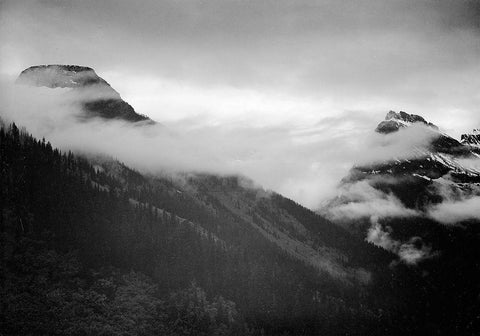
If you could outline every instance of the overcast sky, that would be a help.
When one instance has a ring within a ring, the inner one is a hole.
[[[321,141],[333,137],[352,143],[374,128],[389,110],[401,110],[421,115],[455,137],[480,125],[480,1],[339,1],[288,1],[278,0],[236,1],[82,0],[76,1],[44,0],[32,1],[0,1],[0,72],[3,81],[12,81],[24,67],[41,64],[75,64],[93,67],[99,75],[110,83],[136,110],[168,126],[189,128],[232,127],[250,128],[260,141],[269,134],[275,134],[274,141],[281,141],[284,135],[295,137],[295,141],[310,144],[306,147],[311,152],[313,140],[319,142],[318,150],[333,154],[332,141]],[[278,181],[266,184],[312,206],[319,200],[303,199],[291,185],[310,185],[309,179],[300,183],[285,172]],[[342,170],[333,165],[326,170],[339,172],[328,182],[333,185],[353,162],[342,160]],[[308,161],[308,169],[319,166],[332,157],[316,153],[315,160]],[[264,166],[264,179],[271,178],[270,167]],[[295,164],[297,171],[291,175],[302,175],[302,170]]]
[[[14,75],[30,65],[56,63],[88,65],[109,82],[140,112],[160,121],[165,121],[196,117],[200,120],[214,122],[232,122],[245,121],[260,124],[282,122],[307,123],[344,112],[367,113],[376,121],[390,109],[420,114],[456,135],[480,124],[480,5],[478,1],[289,1],[277,0],[237,1],[225,0],[213,1],[103,0],[62,1],[58,0],[28,1],[1,1],[1,73]]]

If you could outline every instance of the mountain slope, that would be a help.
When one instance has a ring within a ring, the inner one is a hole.
[[[397,268],[402,263],[410,270],[403,274],[415,282],[416,286],[409,286],[408,293],[404,293],[406,302],[410,304],[412,311],[423,309],[419,314],[428,322],[431,334],[472,334],[479,330],[480,265],[478,258],[480,251],[480,174],[478,167],[479,157],[465,136],[462,143],[439,131],[437,127],[418,116],[401,113],[390,112],[375,130],[382,134],[381,140],[392,148],[390,158],[381,161],[355,166],[339,185],[339,195],[330,201],[321,211],[343,227],[347,228],[353,233],[382,248],[396,254],[399,258],[390,265]],[[411,145],[409,153],[396,156],[394,140]],[[411,137],[420,135],[420,141],[412,141]]]
[[[0,327],[8,335],[35,333],[39,334],[238,335],[426,335],[477,335],[480,266],[478,262],[480,229],[477,221],[468,218],[459,225],[442,226],[428,213],[433,205],[443,205],[447,188],[460,198],[476,196],[478,173],[468,163],[476,154],[471,148],[440,132],[435,126],[419,116],[390,112],[379,130],[387,137],[421,125],[429,144],[414,145],[409,156],[355,167],[342,184],[350,191],[332,201],[330,208],[356,205],[364,201],[365,189],[384,203],[373,204],[374,209],[389,209],[392,203],[408,216],[372,216],[333,222],[275,193],[263,189],[244,177],[186,173],[173,176],[145,175],[107,157],[89,157],[60,152],[44,141],[39,141],[13,125],[2,125],[0,132],[2,281],[0,281],[2,297]],[[33,68],[20,76],[19,81],[49,87],[67,87],[85,109],[84,118],[96,117],[134,121],[122,109],[103,104],[104,99],[124,100],[90,68],[74,66],[42,66]],[[92,100],[101,104],[90,110]]]
[[[106,119],[118,119],[130,122],[140,122],[148,124],[154,123],[152,120],[145,116],[136,113],[132,106],[123,100],[120,96],[105,80],[98,76],[92,68],[75,65],[40,65],[30,67],[22,71],[17,80],[18,84],[33,86],[41,86],[51,88],[70,88],[72,98],[79,103],[84,112],[84,117],[88,118],[93,117],[98,117]]]
[[[65,324],[42,327],[46,334],[79,327],[80,316],[68,316],[68,303],[71,295],[87,302],[74,304],[81,308],[88,304],[86,294],[98,297],[109,307],[117,305],[122,289],[136,292],[145,286],[153,286],[143,304],[149,305],[157,301],[168,302],[167,316],[159,318],[163,327],[170,328],[174,314],[168,310],[196,300],[184,296],[200,288],[208,298],[207,306],[213,302],[225,311],[233,306],[236,312],[231,320],[219,311],[218,318],[196,325],[188,321],[188,327],[196,335],[200,330],[223,329],[219,334],[248,334],[242,323],[247,321],[249,331],[270,334],[362,334],[368,331],[380,334],[394,327],[390,325],[375,326],[376,320],[394,316],[398,306],[389,288],[380,289],[390,301],[378,300],[376,294],[383,275],[373,275],[377,268],[388,265],[388,253],[357,239],[314,213],[278,195],[271,195],[260,189],[246,186],[246,181],[237,177],[224,177],[191,175],[176,179],[142,175],[115,161],[79,158],[70,153],[64,154],[20,131],[14,125],[0,130],[2,200],[1,205],[3,294],[10,304],[2,306],[2,326],[12,334],[14,329],[25,324],[24,331],[37,326],[33,321],[50,320],[51,311],[38,308],[39,317],[28,323],[14,311],[32,311],[32,302],[44,302],[45,307],[53,306],[48,300],[55,300],[56,314],[67,314]],[[113,328],[112,321],[99,312],[91,311],[84,315],[87,320],[99,320],[103,328]],[[43,262],[50,254],[66,267],[72,262],[76,265],[68,276],[63,270],[54,279],[56,261]],[[36,287],[43,290],[31,292],[29,301],[22,301],[24,294]],[[148,330],[160,330],[149,322],[145,322]],[[123,308],[136,307],[134,303],[125,302]],[[120,323],[119,328],[130,328]]]
[[[388,137],[391,133],[398,132],[412,125],[426,125],[421,130],[429,141],[412,145],[408,156],[398,157],[393,156],[387,160],[353,167],[349,175],[343,181],[344,185],[365,181],[385,193],[393,193],[407,208],[421,210],[433,203],[439,203],[446,199],[445,195],[441,195],[438,191],[447,182],[459,191],[466,193],[465,197],[476,195],[478,186],[480,186],[480,169],[469,163],[480,158],[471,147],[464,144],[439,131],[435,125],[427,122],[421,117],[400,112],[398,115],[391,110],[386,117],[386,121],[381,122],[376,130]],[[385,128],[385,123],[396,126],[389,127]]]

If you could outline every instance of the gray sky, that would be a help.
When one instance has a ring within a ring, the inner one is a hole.
[[[262,183],[313,207],[323,197],[308,188],[323,183],[333,186],[351,166],[358,140],[370,133],[390,109],[419,114],[454,136],[480,126],[480,1],[388,1],[293,1],[273,0],[241,1],[225,0],[211,1],[103,0],[62,1],[58,0],[10,1],[0,0],[0,72],[3,82],[11,81],[26,67],[39,64],[74,64],[90,66],[107,81],[138,111],[168,126],[199,132],[205,138],[209,127],[217,130],[215,141],[207,140],[211,152],[223,136],[233,138],[225,148],[242,154],[255,151],[255,140],[270,144],[259,150],[263,164],[255,161],[247,163],[260,169],[244,171]],[[285,164],[286,170],[272,175],[276,163],[287,161],[286,156],[293,154],[295,158]],[[283,152],[277,145],[287,141],[289,150]],[[321,179],[299,178],[310,175],[321,176]],[[239,146],[246,137],[249,147]],[[300,150],[295,149],[298,144],[307,144]],[[353,145],[345,149],[345,143]]]
[[[204,121],[269,123],[291,121],[308,123],[346,111],[353,113],[367,113],[379,120],[389,108],[423,115],[455,135],[480,125],[480,5],[478,1],[287,1],[280,0],[234,1],[166,1],[148,0],[64,1],[56,0],[28,1],[1,1],[1,73],[15,75],[24,68],[34,64],[57,63],[89,65],[114,86],[139,112],[148,114],[160,121],[197,117]]]

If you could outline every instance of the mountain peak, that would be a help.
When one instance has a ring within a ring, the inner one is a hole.
[[[403,111],[397,112],[391,110],[387,114],[384,121],[383,121],[377,126],[376,131],[377,132],[386,134],[398,131],[400,128],[407,127],[415,123],[421,123],[434,129],[434,130],[438,130],[437,126],[427,121],[422,117],[418,115],[413,114],[409,114]]]
[[[145,122],[149,124],[154,124],[155,122],[143,115],[138,114],[129,104],[122,99],[119,93],[115,90],[91,68],[86,66],[72,65],[50,64],[52,65],[42,65],[32,66],[22,71],[17,79],[16,83],[30,86],[54,88],[71,88],[78,98],[85,114],[84,117],[99,117],[105,119],[115,119],[124,120],[130,122]]]
[[[92,68],[84,66],[72,65],[64,65],[55,64],[51,65],[42,65],[32,66],[22,71],[17,79],[17,83],[35,86],[40,86],[52,88],[60,87],[63,88],[74,88],[97,84],[109,85],[108,83],[98,76]]]

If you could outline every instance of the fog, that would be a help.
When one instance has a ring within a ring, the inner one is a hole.
[[[328,210],[327,215],[334,220],[341,220],[346,219],[351,220],[359,218],[375,218],[375,219],[391,217],[412,217],[420,215],[417,211],[405,207],[399,199],[392,194],[387,194],[371,186],[369,181],[361,181],[351,184],[347,184],[339,186],[338,197],[344,201],[347,201],[339,204],[330,204]]]
[[[421,115],[447,133],[456,137],[480,126],[480,6],[478,1],[414,1],[289,1],[285,0],[239,1],[107,0],[103,1],[0,0],[0,117],[24,127],[36,137],[44,137],[56,147],[87,154],[106,154],[142,172],[172,175],[183,172],[244,175],[263,187],[280,193],[312,209],[317,209],[336,196],[349,202],[329,203],[328,217],[337,221],[365,218],[371,222],[367,240],[398,255],[404,263],[411,265],[436,254],[418,236],[402,242],[393,239],[388,228],[379,224],[384,217],[428,217],[446,225],[479,218],[479,190],[454,193],[447,175],[433,184],[444,201],[421,211],[406,208],[394,195],[381,192],[366,182],[340,183],[353,166],[395,159],[407,159],[427,145],[434,135],[419,125],[388,135],[377,134],[373,131],[389,110],[401,110]],[[81,102],[88,99],[112,98],[112,91],[35,88],[13,84],[19,73],[27,67],[39,64],[74,64],[92,67],[139,113],[147,115],[159,124],[142,127],[118,120],[82,119]],[[479,170],[478,159],[463,159],[463,166]]]
[[[412,237],[406,242],[401,242],[392,238],[391,235],[391,227],[383,228],[378,222],[378,218],[372,217],[372,224],[368,231],[366,240],[372,243],[398,255],[399,259],[407,265],[415,265],[422,260],[436,256],[436,253],[431,251],[431,247],[424,243],[420,237]]]
[[[264,187],[283,194],[310,208],[318,208],[322,202],[336,195],[339,182],[355,164],[380,161],[394,157],[405,158],[412,154],[412,148],[427,144],[431,136],[420,127],[412,127],[390,135],[381,135],[373,132],[376,123],[367,116],[357,112],[355,119],[342,116],[326,119],[310,127],[294,127],[286,123],[273,126],[253,126],[241,123],[198,125],[194,121],[174,122],[141,127],[122,121],[95,119],[84,120],[77,117],[82,114],[80,102],[85,99],[99,99],[99,92],[81,91],[59,88],[53,89],[12,84],[12,80],[5,79],[2,83],[1,112],[3,117],[25,127],[37,137],[44,137],[60,149],[109,155],[140,171],[150,173],[202,172],[220,174],[240,174],[252,179]],[[349,211],[353,217],[367,211],[380,211],[393,214],[404,211],[400,203],[388,197],[379,196],[365,205],[370,209],[350,209],[351,205],[337,211]],[[376,191],[362,190],[365,198]]]
[[[249,126],[281,126],[286,123],[295,127],[310,126],[327,118],[340,116],[354,118],[365,116],[376,120],[389,110],[401,110],[422,115],[456,137],[480,125],[480,81],[479,4],[476,0],[456,1],[389,1],[379,0],[351,1],[235,1],[163,1],[143,0],[134,2],[123,0],[85,1],[25,0],[5,0],[0,3],[0,73],[14,76],[28,66],[39,64],[74,64],[90,66],[110,82],[137,111],[159,121],[185,122],[194,119],[197,124],[216,125],[242,122]]]
[[[442,197],[442,202],[434,205],[427,209],[427,215],[431,218],[446,225],[454,225],[460,222],[471,220],[480,220],[480,185],[476,184],[472,184],[467,188],[463,187],[459,189],[449,176],[449,174],[436,180],[432,187],[433,187],[436,193]],[[464,165],[471,168],[476,168],[480,167],[480,158],[475,159],[463,160]]]
[[[473,197],[464,199],[459,201],[447,201],[435,206],[431,209],[429,214],[431,217],[439,222],[447,224],[453,224],[464,221],[471,220],[480,220],[480,196],[473,196]]]
[[[220,174],[239,174],[252,178],[257,185],[279,192],[311,208],[317,208],[323,202],[336,196],[346,197],[350,202],[331,207],[328,214],[334,220],[370,218],[372,224],[368,232],[367,240],[398,255],[401,261],[411,266],[436,254],[416,236],[405,242],[394,240],[386,230],[378,223],[378,219],[389,217],[413,217],[422,215],[417,211],[408,209],[395,197],[375,189],[366,181],[349,184],[340,184],[340,180],[347,175],[353,164],[369,163],[395,158],[408,158],[414,154],[413,148],[421,148],[431,141],[432,133],[417,125],[386,135],[375,133],[368,117],[351,119],[341,117],[328,119],[309,128],[292,128],[287,125],[272,127],[247,127],[241,124],[198,126],[195,122],[148,125],[139,125],[117,120],[91,119],[78,118],[83,115],[81,102],[88,99],[110,98],[112,93],[106,91],[107,97],[99,96],[99,91],[36,87],[15,84],[7,79],[2,82],[0,114],[7,121],[14,121],[38,138],[44,137],[54,145],[64,150],[72,150],[89,155],[98,154],[115,158],[145,173],[174,175],[180,172],[202,172]],[[439,222],[444,222],[460,213],[465,217],[464,207],[453,204],[443,204],[432,210],[431,217],[444,218]],[[349,131],[353,125],[356,132]],[[401,182],[392,179],[391,183]]]

